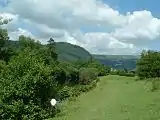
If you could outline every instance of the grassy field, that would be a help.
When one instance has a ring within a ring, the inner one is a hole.
[[[106,77],[102,77],[100,83],[97,88],[89,92],[78,97],[76,101],[68,102],[63,103],[64,108],[63,106],[62,112],[60,115],[55,118],[49,120],[160,120],[160,91],[152,92],[150,91],[151,87],[151,84],[143,81],[135,81],[134,78],[125,77],[113,76],[108,76]]]

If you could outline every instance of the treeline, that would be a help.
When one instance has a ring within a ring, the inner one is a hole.
[[[64,100],[71,97],[78,96],[80,93],[85,92],[95,87],[98,80],[98,76],[103,76],[109,74],[110,68],[104,66],[100,64],[92,58],[88,61],[84,62],[79,61],[71,63],[58,61],[58,55],[55,51],[55,42],[51,37],[46,45],[43,45],[39,42],[31,38],[23,36],[20,36],[18,41],[20,43],[18,48],[12,47],[7,44],[9,39],[7,30],[0,28],[0,89],[0,119],[26,120],[30,119],[31,120],[40,120],[48,118],[53,117],[60,111],[59,109],[51,106],[49,101],[53,98],[60,100]]]
[[[115,69],[111,70],[110,74],[112,75],[116,75],[130,77],[135,77],[136,75],[136,71],[134,70],[129,70],[125,68],[120,70],[119,69]]]
[[[139,79],[144,80],[142,79],[147,79],[147,80],[149,79],[156,78],[156,79],[160,77],[160,53],[159,51],[155,51],[149,50],[147,51],[142,51],[140,59],[138,59],[136,65],[136,69],[134,70],[128,70],[125,68],[121,70],[117,70],[115,69],[111,70],[111,74],[114,75],[127,76],[131,76],[129,77],[137,76]]]

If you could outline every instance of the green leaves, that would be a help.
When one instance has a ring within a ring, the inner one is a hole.
[[[11,21],[13,20],[11,19],[5,19],[2,17],[0,17],[0,26],[3,25],[7,24]]]
[[[91,83],[92,81],[96,80],[98,76],[98,72],[96,68],[84,68],[80,69],[80,84],[87,85]]]
[[[143,52],[140,59],[137,63],[137,73],[140,78],[147,78],[160,77],[160,52],[152,51],[143,51]]]
[[[49,106],[49,103],[45,103],[50,99],[55,97],[56,91],[56,83],[53,76],[51,74],[52,69],[48,66],[44,64],[43,60],[37,56],[33,56],[35,55],[30,51],[23,51],[17,56],[12,59],[7,66],[6,70],[2,72],[2,78],[0,79],[3,79],[2,83],[3,87],[1,89],[0,93],[2,96],[2,101],[3,103],[13,107],[8,108],[12,111],[19,111],[19,107],[15,107],[17,106],[16,100],[17,101],[21,101],[21,103],[24,107],[22,109],[24,110],[24,108],[27,105],[27,106],[31,104],[39,107],[47,112],[48,111],[47,106]],[[15,116],[14,119],[17,119],[15,113],[11,112],[11,113],[7,115],[11,117]],[[23,117],[22,116],[26,114],[25,112],[21,112],[19,116]],[[33,111],[33,113],[30,113],[31,115],[36,113],[38,115],[37,111]],[[39,119],[44,119],[43,117]],[[29,108],[28,111],[30,111]],[[3,114],[5,113],[0,113]]]

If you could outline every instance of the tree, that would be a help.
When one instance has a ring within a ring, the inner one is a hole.
[[[23,36],[25,35],[20,35],[19,37],[19,41],[21,49],[26,49],[24,48],[30,47],[32,49],[38,49],[42,47],[41,43],[40,42],[33,39],[29,37]]]
[[[29,50],[29,48],[27,48],[23,51],[22,51],[16,56],[11,60],[10,60],[8,64],[1,73],[0,76],[1,77],[0,84],[1,82],[0,89],[0,100],[4,105],[3,109],[1,110],[0,111],[0,119],[20,119],[18,120],[27,119],[34,120],[38,119],[41,120],[50,117],[56,113],[51,110],[55,110],[55,109],[51,107],[49,102],[51,98],[55,98],[55,94],[57,93],[57,82],[56,82],[54,77],[52,74],[52,70],[51,66],[49,66],[45,65],[43,60],[40,56],[36,55],[36,50]]]
[[[150,51],[145,51],[144,53],[144,50],[141,54],[141,58],[138,60],[137,65],[136,71],[137,75],[141,78],[147,78],[160,77],[160,52],[154,51],[148,50]]]
[[[13,54],[14,54],[12,49],[7,46],[6,45],[7,41],[8,43],[9,38],[7,29],[5,29],[2,27],[3,25],[8,23],[10,20],[3,20],[1,17],[0,20],[0,60],[3,60],[8,62],[8,61]]]
[[[50,40],[49,40],[47,45],[49,54],[51,58],[51,59],[56,60],[58,59],[58,56],[55,49],[57,48],[55,48],[56,46],[54,39],[50,38]]]

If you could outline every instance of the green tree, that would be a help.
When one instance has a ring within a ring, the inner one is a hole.
[[[13,54],[14,54],[12,49],[6,46],[7,41],[8,43],[9,38],[7,29],[5,29],[2,27],[3,25],[8,23],[10,21],[8,20],[3,20],[1,17],[0,20],[0,60],[3,60],[8,62],[8,61]]]
[[[51,72],[53,72],[51,67],[47,65],[45,65],[43,60],[40,56],[36,55],[36,50],[32,50],[28,48],[24,49],[26,50],[20,52],[19,55],[14,57],[8,64],[4,71],[1,72],[0,77],[1,77],[0,84],[1,82],[0,91],[0,96],[1,100],[4,105],[3,110],[0,111],[0,119],[29,119],[33,120],[35,119],[39,119],[39,120],[47,118],[55,114],[52,110],[50,103],[49,104],[50,99],[54,98],[56,94],[57,90],[56,89],[56,82],[54,77]]]
[[[40,49],[42,46],[40,42],[33,39],[29,37],[27,37],[23,35],[19,36],[19,41],[21,50],[22,50],[28,47],[31,49]]]
[[[141,58],[138,60],[137,65],[136,71],[138,76],[141,78],[147,78],[160,77],[160,52],[154,51],[150,51],[151,50],[147,51],[143,51],[141,54]]]
[[[49,53],[49,56],[52,58],[50,59],[57,60],[58,56],[55,49],[56,49],[55,46],[56,48],[56,43],[55,42],[51,37],[50,40],[49,40],[47,45]]]

